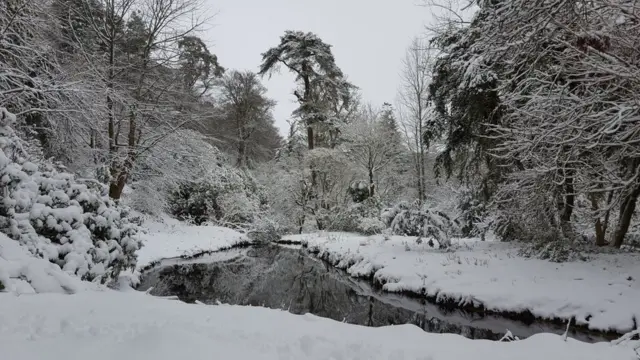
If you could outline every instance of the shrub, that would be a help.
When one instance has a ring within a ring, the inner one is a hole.
[[[115,279],[122,269],[135,267],[136,261],[135,251],[140,248],[141,242],[138,236],[139,221],[131,216],[127,208],[118,206],[108,198],[105,187],[97,182],[88,181],[84,183],[71,174],[59,171],[51,163],[43,162],[39,164],[28,161],[29,155],[24,149],[23,144],[10,127],[15,118],[4,109],[0,109],[0,183],[4,192],[0,208],[0,231],[25,245],[33,254],[49,260],[68,272],[87,280],[105,282]]]
[[[266,201],[262,190],[255,182],[251,175],[220,163],[218,168],[199,180],[179,184],[169,195],[169,211],[180,220],[186,220],[191,221],[198,225],[208,222],[235,228],[241,228],[254,223],[258,220],[259,216],[266,208]]]
[[[480,194],[469,189],[464,189],[459,195],[457,201],[457,209],[459,213],[458,220],[460,224],[460,228],[462,236],[477,236],[479,235],[483,237],[487,230],[488,226],[485,221],[487,217],[487,210],[485,204],[480,199]]]
[[[262,244],[273,242],[280,240],[284,232],[278,224],[278,223],[270,219],[260,218],[253,227],[248,233],[248,237],[255,243],[264,243]]]
[[[366,199],[358,203],[353,203],[341,208],[335,208],[330,211],[328,217],[328,230],[351,232],[356,232],[368,235],[380,233],[385,227],[383,222],[379,220],[381,205],[379,198],[375,196]]]
[[[428,237],[433,237],[441,244],[447,246],[450,242],[450,238],[456,228],[455,223],[451,220],[449,216],[442,212],[420,207],[417,203],[409,204],[403,202],[389,209],[383,211],[381,216],[387,227],[391,229],[392,233],[398,235]]]
[[[366,235],[371,235],[378,234],[382,233],[385,228],[385,224],[378,218],[367,217],[360,219],[357,228],[357,232]]]
[[[355,181],[349,186],[348,191],[349,195],[354,203],[361,203],[369,199],[370,195],[370,191],[369,187],[365,182],[361,181]]]

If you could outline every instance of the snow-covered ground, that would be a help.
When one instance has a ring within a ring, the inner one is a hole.
[[[310,315],[293,315],[283,311],[252,307],[192,305],[170,300],[156,298],[137,292],[120,292],[106,290],[101,292],[85,291],[74,295],[48,294],[21,296],[0,293],[0,358],[27,360],[87,360],[135,359],[139,360],[210,359],[266,360],[271,359],[293,360],[314,359],[407,359],[440,360],[446,359],[509,360],[569,359],[594,360],[637,360],[633,349],[638,342],[628,342],[618,345],[608,343],[588,344],[554,335],[536,335],[525,340],[508,343],[466,339],[457,335],[441,335],[425,333],[417,327],[409,325],[378,328],[370,328],[346,324]]]
[[[143,241],[143,247],[138,252],[138,269],[142,268],[156,261],[168,258],[193,255],[204,252],[226,249],[238,244],[251,242],[246,236],[232,229],[216,226],[193,226],[166,216],[161,218],[152,218],[145,221],[143,225],[149,231],[142,235]]]
[[[382,236],[367,237],[344,233],[317,233],[286,236],[283,240],[298,241],[304,243],[320,257],[326,259],[355,277],[374,275],[374,280],[384,283],[384,290],[395,292],[409,291],[435,297],[437,301],[457,301],[464,305],[483,306],[488,309],[498,311],[523,312],[529,309],[536,317],[568,319],[574,317],[579,324],[587,325],[592,329],[626,332],[634,328],[634,318],[640,321],[640,254],[597,254],[586,262],[571,262],[559,264],[537,259],[528,259],[517,256],[517,246],[509,243],[483,242],[472,239],[465,239],[453,241],[459,246],[455,252],[449,253],[431,249],[426,243],[416,244],[416,238],[393,236],[387,240]]]
[[[224,305],[215,306],[193,305],[155,297],[126,288],[119,292],[99,285],[83,282],[43,259],[35,258],[17,242],[0,234],[0,281],[4,288],[0,292],[0,359],[38,360],[42,359],[61,360],[85,359],[100,360],[122,359],[155,360],[183,358],[192,360],[203,359],[296,359],[476,359],[480,360],[521,359],[578,359],[637,360],[636,354],[640,341],[628,341],[618,344],[603,343],[589,344],[548,334],[533,336],[525,340],[508,343],[466,339],[457,335],[429,334],[412,325],[372,328],[346,324],[310,315],[293,315],[280,310]],[[205,229],[182,230],[179,234],[213,234]],[[183,247],[179,252],[203,250],[202,242],[194,241],[198,248]],[[172,247],[159,247],[154,253],[165,258],[160,249],[171,249],[165,255],[175,255]],[[170,236],[159,232],[160,238]]]
[[[18,295],[40,293],[61,293],[65,294],[72,293],[88,289],[96,289],[97,285],[90,283],[81,281],[76,277],[72,276],[61,270],[59,266],[53,264],[46,260],[33,257],[28,250],[17,241],[10,239],[4,234],[0,233],[0,285],[1,291]],[[0,307],[4,309],[5,305],[1,302]],[[2,324],[2,319],[0,319],[0,327]],[[0,349],[0,358],[2,358],[1,353]]]

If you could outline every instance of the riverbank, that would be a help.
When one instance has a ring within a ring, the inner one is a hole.
[[[517,255],[517,245],[507,243],[483,242],[473,239],[454,240],[456,250],[451,253],[433,249],[427,241],[417,244],[416,238],[397,236],[362,236],[344,233],[318,233],[285,236],[282,241],[303,244],[312,254],[355,277],[370,279],[385,291],[408,294],[429,299],[438,304],[470,310],[507,315],[527,321],[538,319],[565,323],[574,318],[574,324],[594,331],[624,333],[635,329],[640,318],[640,282],[640,254],[595,254],[587,262],[552,263],[544,260],[523,258]]]
[[[197,226],[182,222],[167,216],[151,217],[144,220],[143,227],[148,230],[142,236],[142,247],[137,253],[137,268],[124,274],[131,284],[136,285],[139,281],[141,273],[157,264],[160,260],[170,258],[187,258],[248,245],[253,242],[245,235],[230,228],[209,225]]]
[[[144,272],[137,289],[159,297],[175,297],[189,303],[224,304],[258,306],[286,310],[294,314],[311,313],[318,316],[352,324],[377,327],[382,326],[412,324],[430,333],[454,333],[473,339],[499,340],[508,332],[521,339],[542,333],[561,335],[587,342],[605,342],[616,339],[619,335],[593,331],[573,326],[567,332],[566,325],[540,320],[525,323],[519,318],[512,319],[502,314],[493,314],[480,313],[455,306],[447,307],[434,304],[424,298],[382,291],[374,286],[369,279],[358,279],[316,258],[305,250],[288,245],[262,245],[252,247],[227,250],[199,257],[166,259]]]

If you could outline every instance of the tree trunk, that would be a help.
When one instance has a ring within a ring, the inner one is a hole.
[[[425,152],[424,145],[421,140],[420,159],[420,168],[421,174],[420,172],[421,186],[421,196],[420,203],[422,204],[426,197],[426,185],[425,164]]]
[[[573,182],[573,178],[574,177],[570,176],[565,179],[564,192],[563,196],[564,198],[561,204],[562,206],[560,217],[561,222],[560,224],[563,235],[567,238],[573,237],[573,230],[571,224],[571,218],[575,203],[575,193]]]
[[[128,174],[124,171],[118,175],[118,178],[110,183],[109,192],[109,197],[114,200],[119,200],[121,197],[125,186],[127,181]]]
[[[574,178],[570,177],[565,180],[565,188],[564,201],[562,210],[561,215],[561,219],[563,223],[570,223],[572,214],[574,208],[575,200],[574,188],[573,183],[573,179]]]
[[[610,207],[613,199],[614,192],[610,191],[608,195],[606,206],[607,210],[606,209],[603,225],[603,233],[607,234],[606,233],[608,228],[610,215],[611,211]]]
[[[237,167],[241,168],[245,166],[246,165],[245,156],[246,148],[246,144],[245,140],[241,138],[238,143],[238,152],[237,163]]]
[[[307,128],[308,147],[308,150],[313,150],[314,148],[314,134],[313,129],[311,125],[308,125]]]
[[[636,188],[632,190],[632,192],[626,195],[623,199],[620,208],[620,214],[613,241],[613,246],[619,248],[623,243],[631,222],[631,219],[635,210],[637,200],[640,195],[640,185],[636,185]]]
[[[597,246],[602,246],[606,245],[606,230],[601,221],[600,216],[597,216],[595,223],[596,243]],[[598,209],[597,198],[595,194],[591,194],[590,197],[591,199],[592,209],[595,213]]]
[[[123,191],[134,165],[136,157],[136,131],[137,127],[135,110],[132,108],[129,120],[128,143],[128,149],[127,156],[123,165],[118,170],[117,168],[118,175],[116,179],[110,183],[109,195],[112,199],[116,200],[120,199]]]
[[[374,178],[372,169],[370,169],[368,170],[369,180],[369,195],[370,197],[374,196],[375,190]]]

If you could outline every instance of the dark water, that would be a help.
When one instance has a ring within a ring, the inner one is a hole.
[[[353,279],[344,273],[308,255],[304,251],[272,245],[261,247],[229,251],[191,260],[168,259],[146,272],[138,290],[153,288],[149,293],[159,296],[178,296],[180,300],[187,302],[200,301],[207,304],[223,303],[284,309],[295,314],[309,313],[349,323],[370,326],[380,326],[410,323],[432,333],[454,333],[475,339],[500,339],[508,329],[515,335],[522,338],[541,332],[564,333],[564,326],[545,323],[527,325],[521,322],[500,317],[443,308],[423,300],[418,300],[399,295],[382,292],[372,288],[366,281]],[[569,335],[580,340],[591,342],[608,340],[603,335],[573,330]]]

